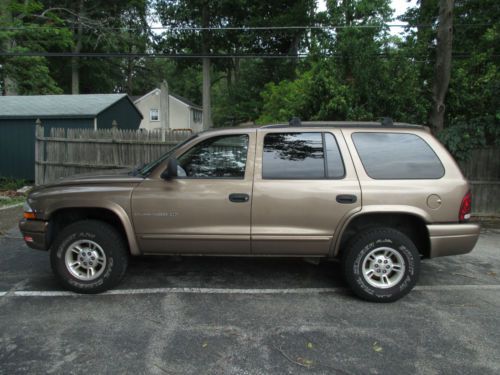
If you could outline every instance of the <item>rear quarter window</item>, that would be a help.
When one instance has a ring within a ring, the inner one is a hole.
[[[403,133],[359,132],[352,135],[353,141],[364,168],[369,177],[376,179],[438,179],[444,176],[445,170],[439,158],[428,144],[421,138],[414,134]]]

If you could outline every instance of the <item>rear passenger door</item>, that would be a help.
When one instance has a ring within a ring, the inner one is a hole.
[[[327,131],[308,129],[297,131],[288,131],[284,129],[264,129],[258,131],[252,207],[252,220],[251,233],[253,254],[312,255],[326,255],[335,236],[338,224],[346,215],[359,210],[361,206],[361,197],[359,183],[341,132],[335,129]]]

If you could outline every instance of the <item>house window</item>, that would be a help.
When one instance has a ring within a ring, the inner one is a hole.
[[[192,112],[193,116],[193,122],[198,123],[202,122],[202,111],[197,110],[193,110]]]
[[[152,108],[154,109],[150,109],[150,121],[159,121],[159,111],[160,110]]]

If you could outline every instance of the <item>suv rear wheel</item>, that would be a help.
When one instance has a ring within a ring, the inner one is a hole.
[[[53,271],[59,280],[66,288],[79,293],[100,293],[114,286],[122,279],[128,264],[128,255],[125,243],[119,232],[109,224],[94,220],[86,220],[71,224],[65,228],[58,234],[50,252],[51,264]]]
[[[390,228],[377,228],[364,231],[348,245],[343,258],[343,268],[346,279],[355,294],[363,299],[374,302],[392,302],[406,295],[414,286],[417,282],[420,268],[420,255],[412,241],[405,234]]]

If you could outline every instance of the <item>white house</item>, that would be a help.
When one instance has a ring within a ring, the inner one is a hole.
[[[139,110],[143,114],[143,119],[140,124],[140,129],[154,130],[163,129],[190,129],[194,132],[198,132],[202,130],[202,107],[201,107],[182,97],[168,92],[168,104],[166,100],[168,89],[166,85],[162,83],[161,89],[157,88],[141,97],[135,98],[134,103]],[[167,117],[168,121],[164,121]]]

